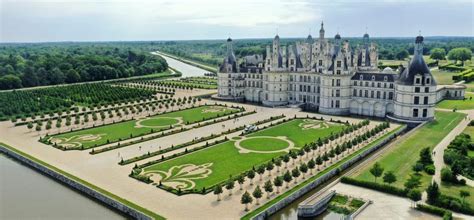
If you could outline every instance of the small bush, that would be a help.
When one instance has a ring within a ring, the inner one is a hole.
[[[431,164],[426,166],[425,165],[424,170],[425,172],[430,175],[434,175],[435,173],[435,168],[433,164]]]

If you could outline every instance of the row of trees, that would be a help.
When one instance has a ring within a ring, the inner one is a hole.
[[[466,177],[474,179],[474,157],[470,157],[468,154],[469,151],[474,151],[474,143],[472,143],[470,135],[463,133],[455,137],[455,138],[448,146],[444,153],[443,157],[444,161],[448,166],[442,169],[441,173],[441,177],[443,181],[445,181],[457,184],[465,184],[465,180],[458,180],[457,175],[465,175]]]
[[[148,51],[144,51],[139,48],[132,50],[121,45],[95,43],[91,45],[87,43],[82,44],[74,43],[66,44],[16,44],[4,45],[0,50],[0,89],[11,89],[68,83],[104,80],[122,78],[145,75],[165,71],[168,67],[166,62],[162,57],[151,55]]]
[[[445,60],[446,58],[449,60],[456,61],[460,61],[464,63],[464,61],[469,60],[472,58],[472,53],[471,49],[467,48],[455,48],[451,50],[450,50],[448,54],[446,54],[446,50],[443,48],[433,48],[430,52],[430,57],[431,59],[440,60]]]
[[[60,110],[64,111],[75,105],[95,106],[99,105],[130,101],[140,99],[145,99],[152,98],[154,94],[154,90],[148,89],[122,88],[103,83],[95,83],[91,84],[82,84],[65,86],[61,86],[30,90],[14,91],[4,92],[0,93],[0,118],[6,118],[14,116],[29,115],[44,112],[51,112]]]
[[[284,173],[275,177],[272,182],[270,179],[263,184],[263,188],[269,198],[275,187],[277,195],[280,191],[285,182],[287,190],[292,180],[296,185],[299,178],[305,179],[307,174],[312,175],[314,170],[320,170],[321,166],[326,166],[326,161],[333,161],[333,157],[339,159],[339,155],[344,153],[352,148],[353,143],[356,145],[365,141],[379,133],[389,126],[387,122],[369,130],[339,145],[328,150],[314,158],[311,157],[307,162],[302,161],[304,157],[308,158],[310,153],[315,151],[323,147],[324,143],[328,144],[330,140],[335,140],[341,136],[335,135],[331,136],[324,141],[320,139],[312,143],[305,145],[302,149],[293,151],[276,159],[273,159],[267,163],[252,169],[234,179],[231,176],[224,186],[228,191],[230,197],[232,194],[232,190],[235,186],[235,180],[240,186],[240,190],[243,190],[243,184],[247,178],[250,182],[251,187],[254,183],[253,180],[258,174],[260,181],[263,181],[263,176],[266,171],[271,178],[271,171],[276,168],[277,173]],[[251,195],[247,190],[242,196],[241,203],[246,205],[245,210],[248,210],[248,204],[252,203],[255,198],[256,204],[259,205],[259,199],[264,195],[261,187],[257,185]],[[213,193],[217,196],[217,200],[220,201],[220,196],[223,192],[223,186],[219,184],[215,186]],[[368,124],[365,121],[353,127],[356,129]],[[296,166],[290,170],[287,165],[291,162]],[[298,166],[295,163],[298,158],[302,159]],[[341,134],[348,134],[343,131]],[[282,170],[283,167],[286,171]]]

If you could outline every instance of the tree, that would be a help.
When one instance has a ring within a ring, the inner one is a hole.
[[[422,196],[421,192],[419,190],[413,189],[408,192],[408,196],[414,203],[414,207],[416,207],[416,203],[421,200]]]
[[[311,158],[309,162],[308,160],[308,167],[310,171],[310,175],[311,174],[313,173],[313,169],[316,167],[316,164],[314,160],[312,159]]]
[[[282,164],[282,160],[280,159],[276,159],[274,163],[277,168],[277,173],[281,172],[280,171],[280,168]]]
[[[32,122],[30,121],[29,123],[28,121],[27,128],[31,131],[33,128],[34,127]]]
[[[248,192],[249,191],[245,191],[241,198],[241,203],[245,205],[245,211],[246,211],[250,210],[248,208],[248,204],[252,203],[253,199]]]
[[[263,175],[265,173],[266,167],[265,165],[262,165],[257,168],[257,172],[260,176],[260,181],[262,181]]]
[[[54,85],[59,84],[60,84],[64,83],[65,77],[63,72],[58,68],[54,68],[48,76],[50,83]]]
[[[255,172],[253,169],[247,172],[247,176],[250,180],[250,185],[253,185],[253,179],[255,176]]]
[[[217,201],[218,201],[222,200],[220,198],[220,194],[223,192],[222,187],[220,184],[217,184],[214,189],[213,193],[216,195],[217,195]]]
[[[299,169],[303,175],[302,176],[303,179],[305,179],[305,174],[306,174],[308,170],[308,165],[307,167],[306,163],[302,163],[299,168]]]
[[[429,203],[433,203],[437,201],[440,195],[439,187],[437,183],[434,181],[430,183],[430,184],[426,190],[427,194],[427,199]]]
[[[421,162],[423,166],[424,165],[433,164],[432,155],[430,148],[426,147],[428,148],[423,148],[420,152],[420,157],[419,162]]]
[[[422,171],[424,166],[423,165],[422,163],[418,162],[414,165],[413,164],[412,170],[413,168],[413,172],[414,170],[416,174],[419,175],[419,171],[420,172]]]
[[[289,154],[288,156],[287,154],[283,156],[283,160],[285,163],[285,168],[288,168],[288,163],[290,160]]]
[[[319,170],[319,167],[323,164],[323,160],[321,156],[319,154],[318,157],[316,159],[316,164],[318,165],[317,169]]]
[[[404,49],[400,50],[398,53],[397,51],[396,58],[399,60],[403,60],[407,58],[408,58],[409,54],[407,50]]]
[[[267,199],[271,198],[270,197],[270,193],[273,192],[273,185],[271,181],[269,179],[266,183],[265,181],[264,188],[264,189],[267,193]]]
[[[65,79],[66,83],[74,83],[79,82],[81,81],[79,73],[75,70],[73,69],[69,69],[66,73]]]
[[[239,175],[237,178],[237,182],[238,182],[240,186],[240,190],[242,190],[242,186],[245,181],[245,175]]]
[[[14,89],[21,88],[22,86],[22,82],[20,78],[14,75],[6,75],[1,77],[0,78],[0,89]]]
[[[259,205],[259,200],[262,196],[262,192],[260,186],[257,185],[255,189],[252,194],[253,196],[256,200],[256,204]]]
[[[384,182],[389,184],[389,185],[397,181],[397,179],[393,172],[394,171],[389,171],[387,172],[386,172],[383,178],[383,180]]]
[[[290,181],[291,183],[292,177],[292,176],[289,171],[286,171],[284,175],[283,176],[283,180],[287,183],[286,187],[288,190],[289,186]]]
[[[470,195],[469,191],[461,190],[460,189],[460,194],[459,194],[462,199],[462,203],[464,204],[465,198],[470,196]]]
[[[297,178],[300,176],[300,172],[298,168],[299,167],[295,167],[292,171],[292,172],[291,174],[294,179],[295,184],[297,182]]]
[[[384,172],[384,168],[380,166],[380,165],[377,161],[370,170],[370,173],[374,176],[375,180],[375,182],[377,182],[377,178],[381,176],[382,176],[383,172]]]
[[[234,180],[231,178],[230,177],[226,184],[225,188],[229,191],[229,196],[233,195],[232,194],[232,190],[234,187]]]
[[[268,172],[269,176],[271,176],[271,171],[273,170],[274,166],[272,162],[271,161],[267,164],[266,169]]]
[[[451,50],[450,50],[448,54],[448,59],[451,60],[457,61],[457,60],[461,61],[464,66],[464,61],[469,60],[471,59],[472,55],[472,51],[468,48],[455,48]]]
[[[42,129],[41,125],[39,124],[37,124],[35,128],[35,129],[38,133],[39,135],[39,133]]]
[[[410,190],[415,189],[421,186],[421,177],[418,175],[410,175],[410,177],[404,184],[405,187]]]
[[[277,188],[277,189],[276,193],[278,194],[280,190],[280,188],[283,184],[283,180],[282,177],[278,176],[276,178],[275,176],[273,183]]]
[[[433,48],[432,50],[431,48],[430,54],[430,58],[436,60],[444,60],[446,56],[446,50],[443,48]]]
[[[293,161],[293,165],[294,165],[296,160],[298,156],[298,154],[294,151],[290,151],[290,156],[293,160],[291,161]]]

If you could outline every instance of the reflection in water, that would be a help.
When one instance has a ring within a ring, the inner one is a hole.
[[[55,181],[54,180],[39,173],[0,153],[0,219],[72,219],[99,219],[103,220],[114,219],[125,219],[125,217],[110,209]]]

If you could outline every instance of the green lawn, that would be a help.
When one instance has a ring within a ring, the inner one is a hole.
[[[465,99],[463,100],[444,100],[440,102],[435,106],[438,108],[449,109],[453,109],[455,108],[459,110],[463,110],[474,109],[474,93],[465,93]],[[473,97],[472,98],[472,99],[469,98]]]
[[[289,147],[289,143],[283,140],[278,139],[274,138],[260,137],[262,138],[257,138],[247,139],[240,142],[240,146],[241,146],[246,149],[258,151],[270,151],[281,150],[286,148]]]
[[[436,69],[437,70],[432,70],[431,72],[435,79],[438,85],[449,85],[454,83],[456,82],[452,80],[452,77],[459,74],[459,72],[452,72],[444,71]]]
[[[426,124],[413,133],[407,136],[403,136],[399,143],[388,151],[384,152],[378,160],[372,162],[362,170],[359,171],[353,174],[355,178],[366,181],[374,181],[374,177],[370,174],[369,170],[376,161],[380,163],[383,168],[387,171],[393,171],[398,180],[393,185],[404,188],[404,182],[408,179],[410,174],[413,173],[412,167],[419,158],[419,152],[426,147],[434,148],[448,133],[462,121],[465,115],[461,113],[437,111],[435,113],[436,120]],[[431,180],[432,176],[422,173],[422,185],[421,189],[425,189]],[[378,181],[382,181],[380,177]]]
[[[131,134],[134,137],[141,136],[150,133],[152,129],[155,131],[168,130],[170,125],[174,126],[178,126],[179,119],[183,121],[183,123],[193,123],[205,120],[233,112],[238,112],[239,110],[234,108],[219,106],[200,106],[202,107],[193,108],[154,116],[140,120],[134,120],[113,124],[77,131],[52,136],[51,141],[57,141],[59,146],[61,142],[64,147],[79,147],[83,146],[85,149],[106,144],[108,139],[111,142],[113,142],[130,138]]]
[[[275,157],[283,155],[284,151],[273,153],[257,153],[253,152],[241,153],[238,148],[234,145],[235,141],[231,140],[212,147],[189,154],[144,168],[145,172],[155,173],[164,177],[163,184],[169,186],[180,186],[184,189],[199,189],[210,187],[229,178],[230,175],[235,176],[241,173],[270,160]],[[308,123],[319,124],[321,121],[304,119],[296,119],[249,135],[249,137],[266,136],[285,136],[295,143],[295,147],[299,148],[312,141],[328,136],[332,132],[337,132],[342,130],[345,126],[341,124],[323,123],[327,126],[316,127],[303,129],[300,126]],[[269,148],[273,142],[268,142]]]
[[[467,92],[474,92],[474,81],[472,81],[463,85],[466,85],[467,88],[466,89]]]

